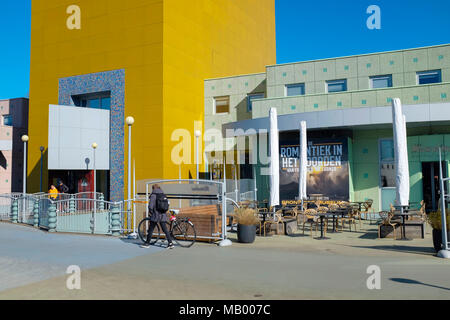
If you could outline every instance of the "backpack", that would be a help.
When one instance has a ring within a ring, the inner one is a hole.
[[[165,194],[163,193],[156,193],[155,209],[159,212],[161,213],[165,213],[168,211],[169,207],[169,202]]]
[[[65,184],[62,184],[61,187],[61,193],[68,193],[69,189]]]

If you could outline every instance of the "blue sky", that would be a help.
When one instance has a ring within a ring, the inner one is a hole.
[[[277,63],[283,63],[342,56],[450,43],[450,0],[323,0],[319,1],[303,0],[276,0],[277,38]],[[0,0],[0,99],[27,96],[29,89],[30,14],[31,10],[31,0]],[[381,10],[381,30],[369,30],[366,25],[366,21],[369,16],[365,10],[371,5],[378,5]]]

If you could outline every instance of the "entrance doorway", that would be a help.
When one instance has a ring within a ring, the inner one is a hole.
[[[94,192],[94,170],[49,170],[49,185],[53,184],[57,187],[60,180],[69,187],[69,193],[73,194],[83,192]],[[96,191],[104,194],[105,200],[109,200],[109,188],[110,184],[109,175],[109,171],[103,170],[97,170]]]
[[[423,194],[424,200],[426,204],[426,211],[429,212],[437,211],[440,198],[439,172],[439,162],[422,162],[422,172]],[[446,162],[442,162],[443,174],[444,178],[447,175]]]

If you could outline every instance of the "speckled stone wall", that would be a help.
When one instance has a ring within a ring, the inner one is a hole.
[[[76,95],[106,91],[111,91],[110,136],[110,195],[111,201],[119,201],[124,199],[124,121],[125,87],[125,71],[123,69],[104,72],[82,75],[59,79],[59,105],[74,105],[72,99],[72,95]]]

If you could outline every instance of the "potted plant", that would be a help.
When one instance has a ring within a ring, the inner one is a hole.
[[[441,212],[440,210],[435,212],[430,213],[427,217],[427,221],[433,229],[432,232],[434,250],[437,252],[441,250],[442,242],[442,227]],[[447,214],[446,220],[447,224],[447,237],[449,241],[450,239],[450,234],[449,230],[450,224],[450,214],[448,211]]]
[[[256,235],[256,227],[259,223],[259,219],[258,219],[256,210],[249,208],[236,208],[234,218],[236,219],[238,226],[237,231],[238,237],[238,241],[242,243],[253,243],[255,239]]]

